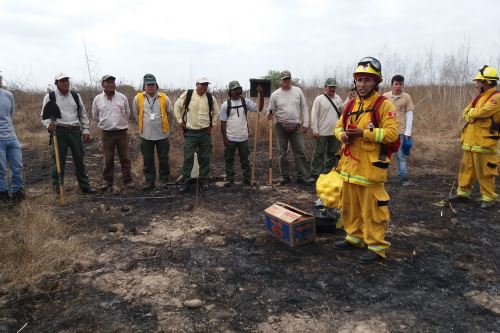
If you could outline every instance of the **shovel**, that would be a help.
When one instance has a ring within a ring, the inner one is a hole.
[[[62,182],[60,161],[59,154],[57,136],[57,132],[54,128],[54,130],[50,131],[50,137],[49,146],[53,141],[53,146],[55,159],[58,184],[59,195],[60,203],[64,203],[64,192]],[[43,109],[42,119],[51,119],[51,124],[55,124],[57,118],[61,118],[61,113],[59,108],[55,102],[49,101]]]

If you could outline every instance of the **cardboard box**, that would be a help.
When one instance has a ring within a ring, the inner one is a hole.
[[[316,229],[314,216],[289,205],[279,202],[278,202],[273,205],[265,209],[265,216],[264,221],[267,231],[273,236],[292,247],[296,247],[308,243],[315,242],[316,236]]]

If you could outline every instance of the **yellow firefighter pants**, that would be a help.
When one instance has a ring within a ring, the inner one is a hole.
[[[459,173],[457,194],[460,196],[468,197],[472,190],[472,186],[475,180],[477,179],[479,183],[483,201],[494,201],[498,195],[495,192],[495,177],[498,176],[498,170],[499,158],[497,154],[493,153],[478,153],[465,150],[462,159]]]
[[[345,240],[356,246],[361,247],[367,245],[368,249],[375,252],[385,258],[385,251],[391,244],[385,240],[385,231],[390,220],[390,216],[388,208],[389,197],[382,183],[373,187],[367,187],[345,182],[343,183],[342,203],[342,219],[344,228],[347,234]]]

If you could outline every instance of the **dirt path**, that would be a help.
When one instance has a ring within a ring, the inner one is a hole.
[[[415,185],[404,189],[392,182],[388,183],[393,221],[388,233],[392,246],[386,261],[370,266],[362,266],[357,263],[358,252],[338,252],[333,247],[333,242],[342,238],[342,233],[319,235],[316,244],[291,249],[266,234],[260,220],[264,209],[275,201],[283,201],[309,211],[315,198],[310,188],[292,186],[260,189],[238,187],[229,191],[218,184],[212,184],[204,199],[195,207],[192,195],[177,195],[178,188],[159,189],[149,194],[163,199],[129,199],[145,195],[139,190],[93,198],[69,191],[69,199],[62,209],[54,210],[55,214],[73,227],[74,236],[93,250],[94,257],[81,257],[69,270],[45,279],[33,289],[0,293],[0,332],[14,332],[27,322],[24,332],[386,332],[498,332],[500,327],[500,281],[499,274],[500,210],[481,212],[479,203],[442,207],[435,204],[447,196],[453,180],[451,176],[421,176],[414,179]],[[27,181],[40,190],[48,183],[35,181],[41,176],[48,177],[48,172],[30,173]],[[193,299],[202,300],[202,306],[190,310],[182,303]],[[99,161],[94,161],[92,174],[99,174]]]

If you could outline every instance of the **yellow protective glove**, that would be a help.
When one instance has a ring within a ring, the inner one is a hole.
[[[476,109],[472,108],[470,109],[466,112],[464,114],[464,119],[468,122],[472,122],[473,118],[473,114],[475,110]]]

